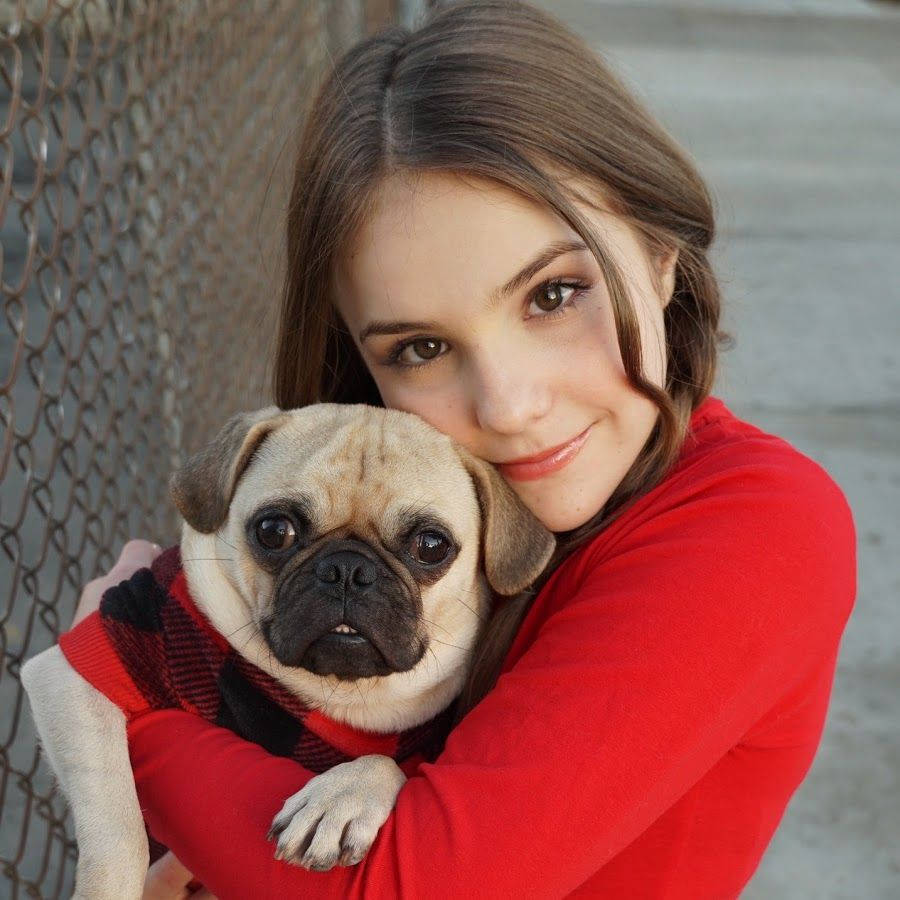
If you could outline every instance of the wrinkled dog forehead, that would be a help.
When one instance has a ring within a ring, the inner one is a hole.
[[[463,527],[478,528],[479,507],[473,483],[450,439],[414,414],[359,404],[334,404],[323,403],[287,411],[286,419],[258,447],[242,476],[232,504],[243,513],[291,495],[305,506],[318,532],[352,523],[361,514],[360,528],[375,520],[383,524],[395,519],[399,525],[403,514],[420,507],[440,510],[443,516]]]

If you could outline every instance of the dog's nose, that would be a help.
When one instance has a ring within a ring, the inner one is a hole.
[[[353,551],[344,550],[332,553],[318,561],[315,568],[316,577],[321,581],[332,584],[338,582],[348,583],[352,582],[360,586],[368,586],[375,582],[377,577],[375,565],[363,555]]]

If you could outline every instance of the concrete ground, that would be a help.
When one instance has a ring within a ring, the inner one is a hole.
[[[541,5],[574,28],[600,51],[694,158],[718,200],[719,230],[714,256],[726,300],[723,327],[737,338],[736,348],[724,353],[716,393],[739,416],[786,439],[825,467],[843,490],[854,512],[858,539],[858,591],[856,608],[845,632],[824,738],[810,773],[795,794],[758,871],[742,896],[748,900],[870,900],[900,897],[900,663],[897,635],[900,624],[900,362],[900,4],[859,0],[722,0],[605,2],[601,0],[545,0]]]

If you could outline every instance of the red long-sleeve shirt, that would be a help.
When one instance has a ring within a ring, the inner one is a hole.
[[[409,778],[368,854],[359,865],[314,873],[273,859],[274,845],[264,839],[275,812],[315,774],[182,711],[153,711],[130,723],[129,744],[137,788],[150,828],[220,900],[251,897],[419,898],[580,897],[681,900],[735,898],[752,875],[791,797],[811,766],[822,733],[842,631],[855,601],[856,539],[852,513],[842,492],[824,469],[784,441],[736,418],[719,399],[710,396],[695,412],[678,464],[665,480],[556,571],[534,602],[512,646],[495,687],[452,731],[439,758],[406,769]]]

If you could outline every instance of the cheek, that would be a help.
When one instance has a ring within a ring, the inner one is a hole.
[[[572,373],[591,372],[589,379],[593,388],[603,385],[625,387],[630,387],[617,337],[611,305],[605,305],[601,308],[593,308],[583,317],[584,327],[571,345],[568,364]],[[636,312],[641,345],[642,365],[645,378],[662,387],[665,381],[666,356],[663,316],[660,306],[651,307],[643,297],[639,297]]]
[[[618,343],[611,307],[604,305],[589,309],[581,319],[576,333],[562,350],[565,358],[565,368],[573,377],[586,382],[589,389],[595,389],[600,385],[615,385],[628,382]]]
[[[377,384],[385,407],[415,414],[433,427],[458,440],[463,437],[463,428],[457,423],[465,406],[461,387],[455,383],[440,386],[430,385],[427,390],[413,385],[407,388],[402,384],[381,384]]]

